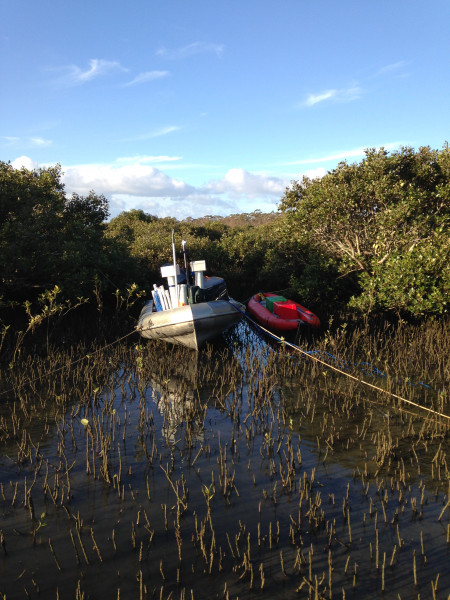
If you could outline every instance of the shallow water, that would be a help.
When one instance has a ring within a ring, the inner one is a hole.
[[[107,356],[89,386],[78,379],[60,387],[67,396],[63,408],[44,415],[36,411],[26,424],[26,435],[4,446],[0,460],[0,591],[4,598],[274,598],[447,598],[450,588],[449,550],[450,510],[444,509],[449,498],[448,439],[436,424],[392,408],[384,397],[307,362],[287,356],[283,348],[269,346],[243,324],[220,343],[195,353],[154,343],[136,344],[133,349]],[[43,406],[43,390],[34,390]],[[25,400],[32,404],[32,391]]]

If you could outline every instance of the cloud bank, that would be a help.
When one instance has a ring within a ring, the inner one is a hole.
[[[261,173],[254,173],[241,168],[234,168],[227,171],[223,178],[211,180],[202,185],[194,186],[179,178],[171,176],[155,165],[165,163],[168,169],[171,164],[178,164],[182,157],[170,156],[138,156],[134,157],[122,157],[112,164],[84,164],[69,166],[62,166],[62,179],[67,194],[87,195],[92,191],[106,196],[109,200],[111,216],[116,216],[120,211],[138,208],[157,216],[173,216],[180,219],[190,216],[195,218],[208,214],[225,216],[232,213],[251,212],[257,208],[265,212],[276,210],[291,177],[276,177]],[[44,165],[39,165],[27,156],[21,156],[12,163],[15,168],[26,168],[32,170]]]
[[[112,164],[83,164],[61,167],[62,179],[67,194],[87,195],[92,191],[106,196],[110,204],[111,216],[116,216],[120,211],[138,208],[157,216],[173,216],[180,219],[188,217],[201,217],[208,214],[225,216],[232,213],[252,212],[255,208],[267,213],[276,210],[288,186],[294,180],[301,180],[303,176],[314,179],[323,177],[328,172],[324,166],[313,166],[322,163],[330,163],[329,168],[333,168],[332,164],[344,160],[364,156],[366,147],[359,147],[329,155],[282,163],[288,168],[285,173],[276,176],[266,172],[254,172],[241,168],[231,168],[220,178],[211,179],[202,184],[194,185],[178,177],[172,177],[167,171],[185,171],[193,166],[184,164],[182,156],[156,155],[140,155],[119,157]],[[41,166],[24,154],[13,161],[12,166],[19,169],[23,167],[33,170]],[[389,151],[405,144],[396,142],[381,145]]]
[[[104,195],[119,194],[125,194],[135,196],[169,197],[178,198],[186,196],[194,191],[194,187],[178,179],[170,177],[157,168],[143,164],[137,163],[123,166],[99,165],[93,164],[64,167],[64,182],[68,190],[84,195],[93,190]]]
[[[240,168],[229,169],[223,179],[209,182],[204,188],[213,194],[228,194],[234,198],[239,198],[246,197],[250,198],[265,197],[276,197],[281,198],[284,192],[287,183],[282,179],[261,174],[255,174]]]
[[[68,195],[75,193],[86,196],[92,191],[107,196],[112,218],[124,210],[138,208],[160,217],[171,216],[181,219],[188,217],[201,217],[209,214],[225,216],[232,213],[252,212],[255,208],[267,213],[276,210],[286,189],[293,180],[301,180],[303,176],[313,179],[324,177],[328,170],[323,166],[313,166],[319,163],[331,163],[364,156],[366,147],[359,147],[328,155],[282,163],[287,167],[294,167],[294,173],[290,168],[286,173],[276,176],[266,172],[254,172],[241,168],[230,168],[221,178],[211,179],[200,185],[193,185],[179,177],[171,177],[166,171],[173,170],[185,170],[192,166],[183,164],[181,156],[157,155],[140,155],[119,157],[112,164],[82,164],[62,167],[62,180]],[[13,161],[12,166],[19,169],[23,167],[32,170],[44,165],[40,165],[24,154]],[[404,144],[397,142],[381,145],[387,150],[392,150]]]

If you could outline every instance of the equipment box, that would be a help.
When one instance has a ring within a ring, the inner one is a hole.
[[[161,268],[161,276],[166,278],[171,277],[175,277],[175,275],[179,275],[180,273],[180,269],[178,264],[176,265],[176,269],[175,269],[173,264],[166,264],[168,265],[163,265]]]
[[[282,296],[266,296],[266,307],[269,311],[273,313],[273,307],[275,302],[279,302],[286,301],[286,300],[287,299]]]
[[[297,309],[297,305],[293,302],[289,300],[283,301],[278,301],[274,303],[273,308],[273,313],[279,317],[283,319],[298,319]]]

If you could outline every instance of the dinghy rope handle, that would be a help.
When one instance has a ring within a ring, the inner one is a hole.
[[[298,346],[278,336],[257,323],[245,313],[242,314],[257,327],[276,340],[281,343],[283,343],[309,358],[314,360],[330,369],[347,377],[357,382],[365,385],[375,390],[388,395],[404,403],[427,412],[428,413],[446,420],[447,426],[450,426],[450,416],[445,414],[423,406],[419,404],[401,396],[370,383],[362,379],[348,373],[303,350]]]

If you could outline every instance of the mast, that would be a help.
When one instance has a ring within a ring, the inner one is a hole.
[[[174,307],[172,308],[177,308],[178,306],[179,295],[178,292],[177,268],[176,261],[175,236],[174,231],[174,230],[172,230],[172,247],[173,259],[174,277],[175,295],[176,303]]]

